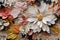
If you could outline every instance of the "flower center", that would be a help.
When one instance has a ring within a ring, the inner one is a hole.
[[[43,15],[41,14],[37,14],[37,17],[39,21],[41,21],[43,17]]]

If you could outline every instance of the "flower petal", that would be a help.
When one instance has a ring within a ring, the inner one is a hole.
[[[55,24],[55,22],[57,19],[55,15],[49,15],[45,17],[42,19],[42,21],[43,23],[48,25]]]
[[[33,22],[37,20],[37,18],[28,18],[27,21],[29,22]]]
[[[13,17],[14,18],[15,18],[20,14],[20,10],[16,9],[13,9],[10,13]]]
[[[50,30],[48,26],[44,24],[42,28],[42,30],[47,32],[50,33]]]
[[[10,23],[8,22],[3,24],[5,26],[9,26]]]
[[[39,22],[38,20],[37,25],[39,25],[40,29],[43,25],[43,24],[40,20]]]

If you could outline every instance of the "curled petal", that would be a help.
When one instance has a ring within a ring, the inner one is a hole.
[[[8,22],[3,24],[5,26],[9,26],[10,23]]]
[[[42,29],[45,33],[46,30],[46,32],[50,33],[50,30],[48,26],[44,24],[42,28]]]
[[[18,17],[19,14],[24,11],[27,7],[27,3],[25,2],[15,2],[17,3],[13,6],[16,8],[12,9],[12,11],[10,13],[13,17],[14,18]]]
[[[37,25],[39,25],[40,29],[43,25],[43,23],[39,21],[37,23]]]
[[[21,26],[19,29],[22,34],[27,34],[29,30],[29,27],[27,26]]]
[[[43,23],[48,25],[55,24],[55,22],[57,19],[55,15],[49,15],[45,17],[44,17],[42,21]]]
[[[34,22],[38,19],[36,18],[28,18],[27,21],[30,22]]]
[[[13,15],[13,18],[15,18],[20,14],[20,10],[16,9],[13,9],[10,13],[12,17]]]
[[[27,22],[27,17],[23,16],[19,19],[19,22],[22,24],[26,24]]]
[[[4,28],[3,24],[0,28],[0,30],[3,30]]]
[[[10,8],[4,8],[0,10],[0,16],[4,19],[5,19],[11,14],[9,12],[11,11]]]

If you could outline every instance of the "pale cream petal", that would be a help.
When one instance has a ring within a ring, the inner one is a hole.
[[[43,24],[41,21],[38,21],[37,24],[40,28],[44,25]]]
[[[3,24],[5,26],[9,26],[10,23],[8,22]]]

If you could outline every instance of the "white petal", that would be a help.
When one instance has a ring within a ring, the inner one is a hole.
[[[57,0],[50,0],[53,2],[57,3],[59,1]]]
[[[42,28],[42,30],[47,32],[50,33],[50,31],[49,26],[48,26],[44,24]]]
[[[40,29],[41,28],[43,24],[40,20],[39,22],[38,20],[37,25],[39,25]]]
[[[45,24],[52,25],[50,24],[55,24],[55,21],[58,19],[54,16],[56,15],[49,15],[45,17],[42,19],[42,22]],[[48,24],[48,22],[49,22],[49,23]]]
[[[39,21],[38,20],[37,25],[40,25],[41,22]]]
[[[13,17],[14,18],[15,18],[19,15],[20,11],[19,9],[13,9],[10,13]]]
[[[47,24],[47,18],[45,16],[42,20],[43,23]]]
[[[33,24],[34,24],[39,20],[37,20],[35,21],[34,22]]]
[[[47,25],[46,30],[49,34],[50,32],[50,30],[48,26]]]
[[[27,21],[32,22],[36,21],[38,19],[36,18],[28,18]]]
[[[39,32],[41,31],[40,27],[35,24],[36,25],[34,25],[30,28],[34,30],[33,31],[34,33]]]
[[[2,22],[0,22],[0,25],[2,25]]]
[[[41,5],[39,9],[40,12],[44,12],[45,8],[46,8],[46,4],[43,2],[41,2]],[[43,5],[42,6],[42,4],[43,4]]]
[[[37,14],[38,12],[37,7],[29,6],[28,9],[28,13],[33,14]]]
[[[44,27],[41,28],[43,29],[41,30],[46,31],[46,28]]]
[[[55,22],[53,21],[49,22],[52,24],[55,24]]]
[[[9,26],[10,23],[8,22],[3,24],[5,26]]]
[[[2,26],[1,25],[0,30],[4,29],[4,26]]]
[[[46,23],[49,25],[51,25],[51,23]]]
[[[38,30],[33,30],[34,33],[38,32],[36,31]]]
[[[44,31],[46,31],[46,26],[43,26],[42,29]]]
[[[12,9],[13,10],[9,13],[15,18],[22,12],[27,8],[27,6],[26,2],[21,2],[23,3],[19,2],[16,2],[14,6],[16,8]]]
[[[52,19],[55,21],[58,19],[56,18]]]

